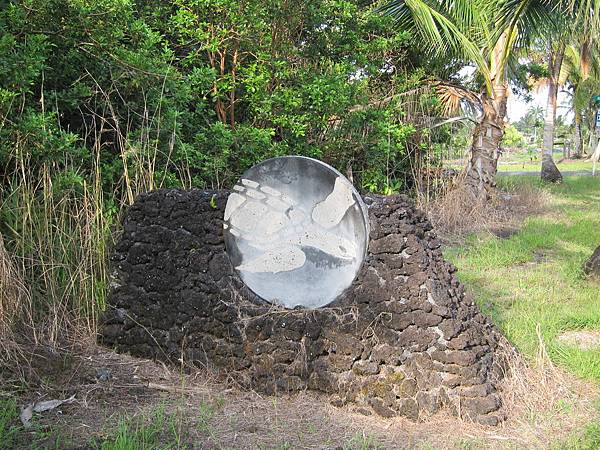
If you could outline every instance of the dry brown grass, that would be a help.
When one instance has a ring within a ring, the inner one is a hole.
[[[524,448],[549,448],[558,445],[569,437],[582,432],[586,425],[600,420],[600,413],[595,405],[599,394],[597,386],[590,382],[583,381],[555,366],[551,361],[547,353],[539,323],[536,328],[538,339],[538,352],[534,361],[528,363],[507,341],[503,345],[508,364],[508,370],[501,386],[501,392],[503,403],[503,411],[508,416],[503,428],[509,430],[514,442],[520,442]]]
[[[592,350],[598,348],[600,349],[600,331],[594,330],[570,330],[558,335],[557,340],[571,346],[577,347],[583,350]]]
[[[21,359],[20,346],[16,344],[15,333],[13,326],[16,317],[22,317],[25,311],[30,310],[31,300],[28,290],[23,281],[23,277],[5,248],[2,234],[0,234],[0,368],[6,364],[10,364]]]
[[[510,191],[498,191],[488,200],[477,198],[471,190],[463,183],[455,186],[439,197],[429,202],[420,202],[420,207],[426,211],[437,232],[443,237],[452,235],[459,236],[474,232],[487,231],[499,234],[508,233],[525,217],[529,215],[540,213],[549,204],[549,194],[537,187],[526,184],[521,185]]]
[[[30,297],[22,276],[5,248],[2,234],[0,234],[0,336],[4,336],[10,331],[13,318],[21,314],[21,309],[30,303]]]

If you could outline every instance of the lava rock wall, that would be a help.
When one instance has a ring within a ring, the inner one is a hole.
[[[333,405],[353,404],[359,411],[389,417],[399,415],[418,420],[446,406],[460,416],[491,425],[498,423],[500,403],[496,388],[503,371],[498,349],[501,336],[487,318],[482,315],[455,276],[455,268],[443,260],[439,244],[426,217],[403,196],[366,198],[371,224],[369,252],[357,279],[341,298],[324,308],[290,310],[266,303],[252,293],[235,274],[225,251],[222,233],[222,219],[228,193],[194,190],[160,190],[141,195],[129,210],[113,258],[114,274],[108,310],[103,319],[99,341],[126,353],[169,361],[186,360],[257,390],[270,394],[310,389],[329,394]]]

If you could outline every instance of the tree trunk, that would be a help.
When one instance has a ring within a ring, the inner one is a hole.
[[[589,155],[593,154],[596,147],[597,141],[596,135],[597,133],[595,123],[595,119],[596,111],[588,109],[588,116],[590,116],[588,121],[589,135],[588,141],[587,148],[584,148],[584,153],[589,154]]]
[[[488,200],[496,185],[497,164],[501,151],[500,145],[504,134],[504,121],[507,111],[508,84],[505,80],[506,59],[504,53],[508,37],[508,32],[504,32],[497,41],[490,56],[490,92],[483,94],[481,99],[483,108],[483,114],[480,122],[474,130],[470,152],[470,160],[467,167],[465,183],[472,191],[478,199]]]
[[[499,86],[494,89],[494,99],[490,99],[486,94],[482,96],[483,111],[483,117],[474,130],[470,152],[470,159],[467,167],[466,182],[478,198],[487,199],[496,185],[495,179],[497,171],[497,164],[501,151],[500,146],[504,133],[504,119],[506,115],[507,90],[505,86]]]
[[[549,64],[548,100],[547,105],[544,124],[542,154],[542,158],[541,177],[543,181],[552,182],[562,182],[562,175],[554,162],[552,154],[554,144],[555,124],[557,104],[558,84],[558,79],[564,55],[564,44],[561,44],[559,49],[550,53]]]
[[[591,157],[591,159],[593,163],[592,176],[596,176],[596,166],[598,162],[599,160],[600,162],[600,141]]]
[[[577,159],[581,158],[583,153],[583,146],[582,123],[582,117],[581,112],[575,110],[574,124],[575,122],[574,149],[574,153],[573,157]]]

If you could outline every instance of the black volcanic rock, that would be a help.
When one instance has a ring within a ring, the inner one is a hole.
[[[600,246],[598,246],[589,259],[585,263],[583,269],[585,274],[591,277],[595,278],[600,279]]]
[[[112,259],[114,274],[108,309],[101,326],[100,341],[123,352],[174,362],[181,358],[252,388],[270,394],[311,389],[329,394],[334,405],[352,403],[384,416],[401,415],[415,420],[446,406],[463,416],[484,423],[496,423],[500,400],[495,389],[503,371],[497,350],[501,336],[487,318],[482,315],[455,276],[456,269],[445,261],[428,219],[403,196],[366,198],[371,223],[370,250],[357,279],[341,298],[324,308],[288,310],[266,303],[252,293],[236,275],[225,252],[222,233],[222,218],[228,193],[196,190],[160,190],[141,195],[129,210],[123,225],[123,234]]]

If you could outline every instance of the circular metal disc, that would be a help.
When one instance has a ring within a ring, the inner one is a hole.
[[[367,210],[360,196],[349,181],[338,171],[323,162],[305,157],[287,156],[267,160],[249,169],[235,186],[228,199],[224,217],[224,234],[227,253],[241,278],[251,290],[266,301],[289,308],[299,306],[314,308],[330,304],[352,283],[360,268],[367,250],[369,233]]]

